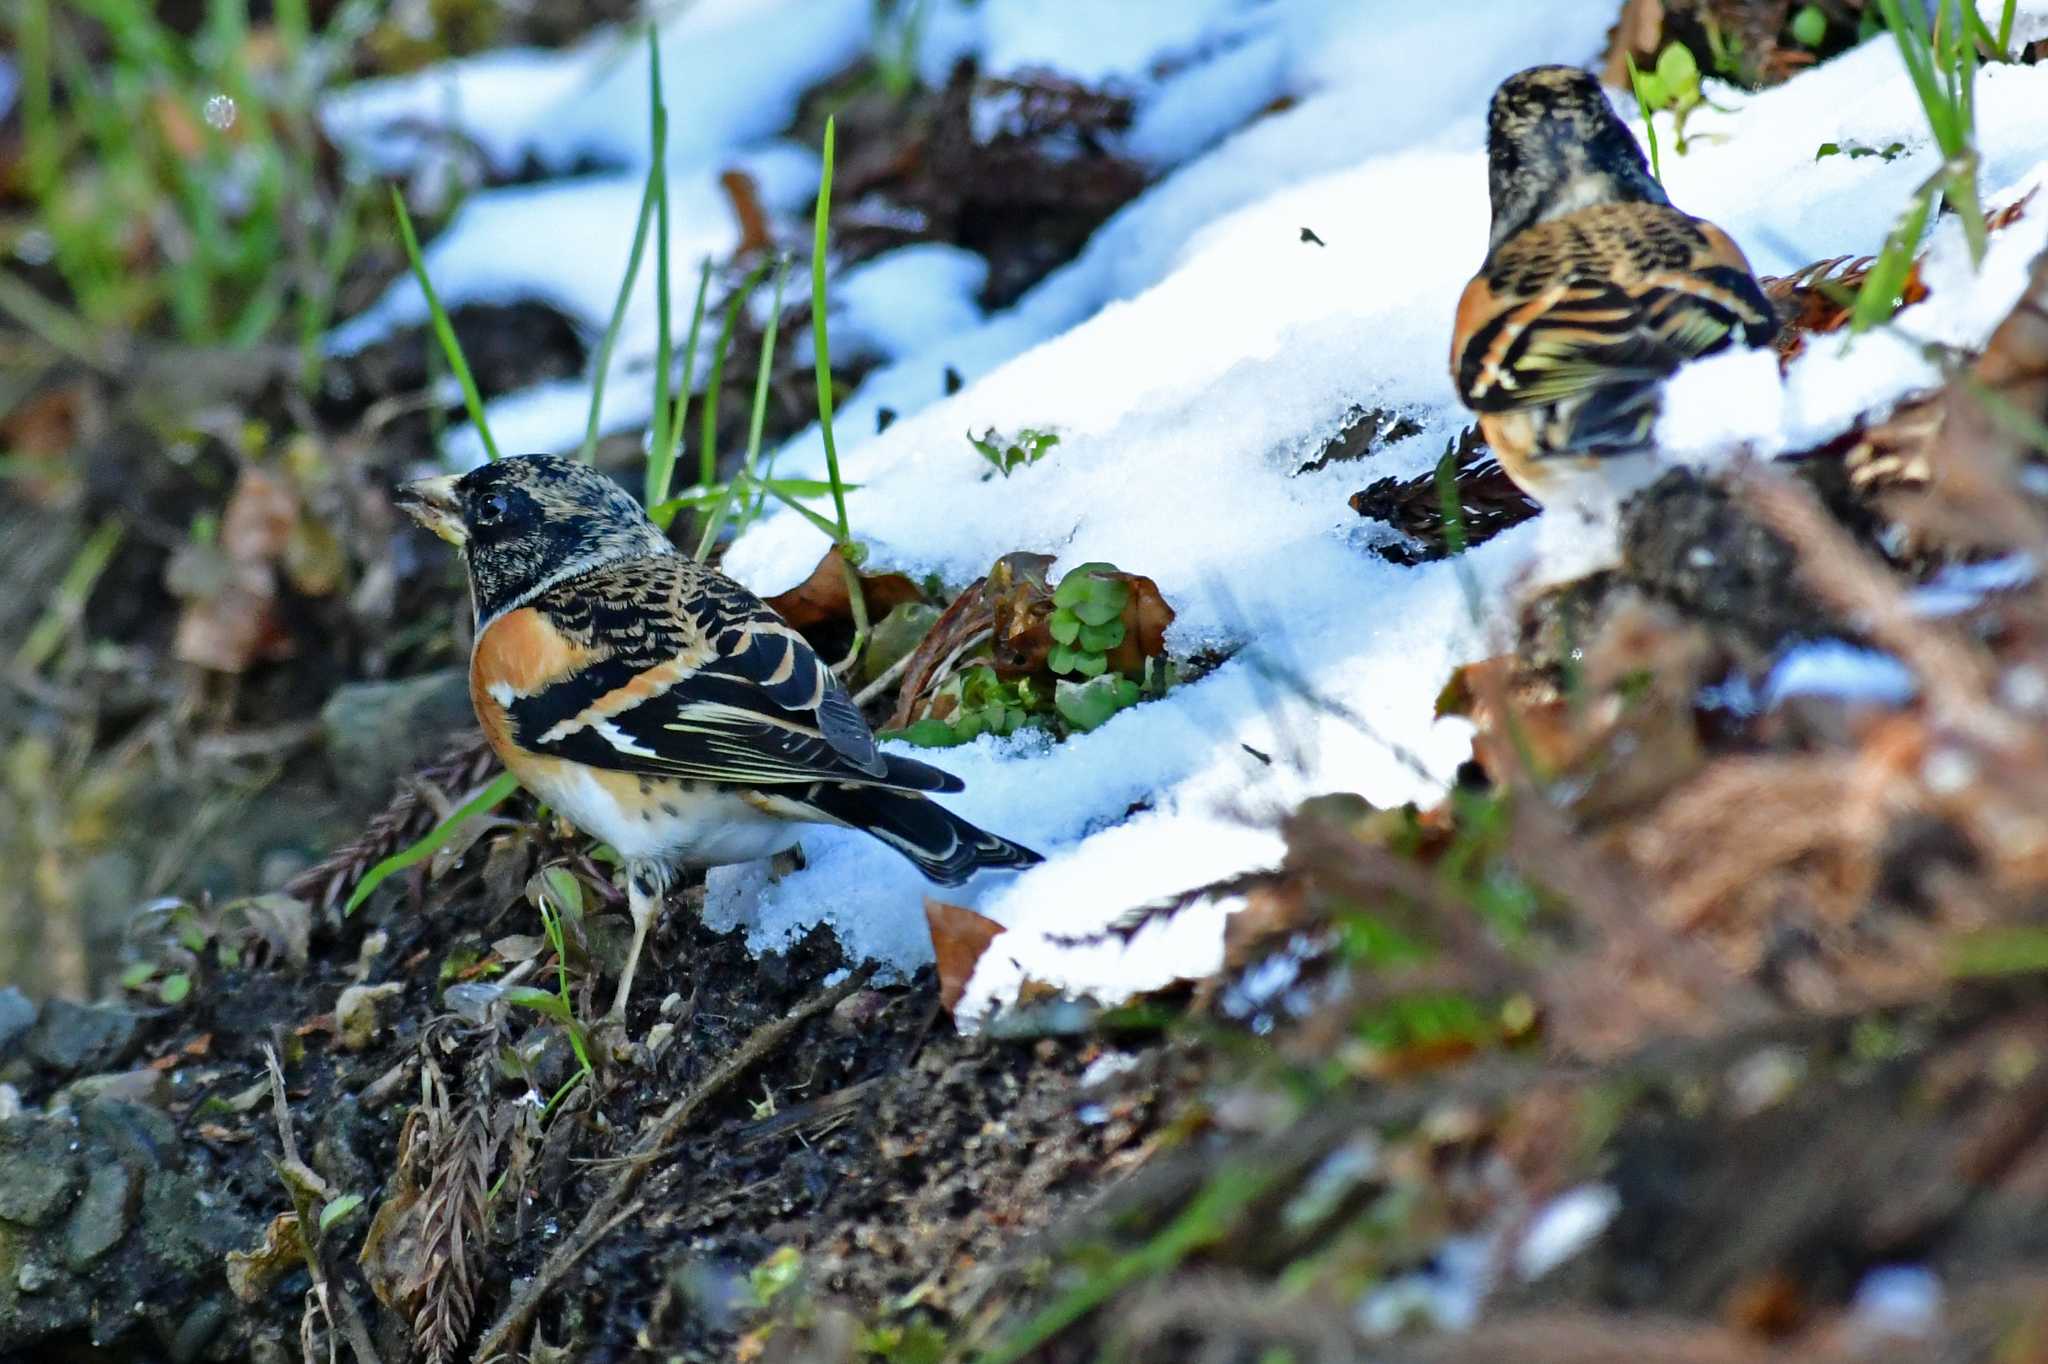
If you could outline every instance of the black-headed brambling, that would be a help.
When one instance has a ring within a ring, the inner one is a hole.
[[[421,523],[465,552],[476,624],[469,676],[473,706],[490,745],[523,785],[583,830],[609,843],[623,858],[635,934],[611,1013],[622,1017],[638,959],[673,869],[751,861],[791,847],[805,821],[836,824],[868,832],[905,855],[932,881],[954,885],[983,867],[1024,867],[1041,861],[1037,853],[977,828],[927,798],[964,788],[958,779],[923,762],[879,751],[867,723],[831,672],[802,637],[745,587],[682,554],[617,483],[577,460],[539,455],[499,460],[464,475],[425,478],[398,488],[398,503]]]
[[[1648,463],[1662,382],[1684,362],[1741,341],[1752,348],[1770,343],[1778,321],[1742,253],[1726,233],[1671,206],[1634,139],[1590,74],[1568,66],[1526,69],[1502,83],[1490,103],[1488,137],[1492,223],[1487,257],[1459,300],[1451,349],[1451,373],[1460,397],[1478,414],[1481,433],[1514,481],[1539,502],[1555,502],[1567,488]]]

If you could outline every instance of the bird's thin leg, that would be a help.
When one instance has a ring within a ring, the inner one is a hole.
[[[665,878],[659,868],[647,863],[633,862],[627,868],[628,907],[633,921],[633,937],[608,1019],[623,1022],[639,958],[647,936],[662,909]]]

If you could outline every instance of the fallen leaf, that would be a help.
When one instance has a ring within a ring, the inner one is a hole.
[[[239,673],[258,661],[275,661],[292,655],[294,642],[283,630],[276,610],[277,562],[287,548],[300,513],[297,499],[286,482],[260,469],[245,467],[222,517],[218,539],[214,545],[186,544],[173,556],[166,575],[169,589],[186,600],[174,638],[174,654],[182,661],[222,672]]]
[[[283,554],[299,517],[298,499],[284,480],[259,468],[245,465],[222,516],[219,541],[224,552],[239,562],[273,562]]]
[[[803,633],[819,626],[851,620],[851,607],[842,559],[837,545],[830,547],[807,580],[792,589],[767,599],[767,604],[792,627]],[[869,621],[878,621],[899,605],[924,599],[920,588],[903,574],[859,575]]]
[[[749,173],[738,169],[727,169],[720,174],[719,182],[731,205],[742,235],[733,255],[737,257],[771,250],[775,244],[767,215],[762,206],[756,182]]]
[[[956,1008],[979,961],[992,941],[1005,931],[1002,925],[972,910],[927,897],[925,911],[935,953],[942,1006],[950,1013]]]
[[[1133,675],[1142,670],[1146,659],[1160,656],[1165,652],[1164,633],[1177,614],[1164,599],[1155,581],[1147,576],[1129,573],[1118,573],[1130,589],[1122,619],[1125,628],[1124,639],[1107,654],[1110,669]]]
[[[1053,610],[1052,593],[1048,577],[1053,557],[1023,551],[1006,554],[995,562],[982,588],[990,610],[993,661],[999,677],[1007,680],[1043,672],[1053,643],[1048,623]]]
[[[304,1264],[305,1248],[302,1228],[297,1212],[286,1212],[275,1216],[266,1228],[263,1245],[253,1251],[230,1251],[226,1256],[226,1278],[231,1291],[239,1301],[249,1305],[260,1301],[281,1277]]]

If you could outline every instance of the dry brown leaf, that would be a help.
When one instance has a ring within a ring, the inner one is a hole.
[[[771,250],[775,244],[767,215],[761,203],[756,182],[749,173],[738,169],[727,169],[720,174],[719,181],[728,198],[741,231],[741,238],[733,254],[740,257]]]
[[[1155,581],[1146,576],[1129,573],[1116,574],[1130,589],[1123,616],[1125,634],[1123,642],[1108,653],[1109,668],[1128,674],[1136,674],[1144,667],[1144,660],[1164,654],[1164,633],[1175,617],[1175,613],[1162,596]]]
[[[283,1275],[303,1265],[305,1251],[302,1227],[297,1212],[286,1212],[275,1216],[266,1228],[263,1245],[253,1251],[230,1251],[226,1256],[225,1275],[231,1291],[240,1302],[251,1304],[260,1301]]]
[[[979,961],[992,941],[1005,931],[1002,925],[970,909],[926,897],[925,910],[935,954],[942,1006],[950,1013],[956,1008]]]
[[[288,484],[276,475],[245,467],[224,513],[215,545],[187,544],[174,555],[166,575],[172,592],[186,599],[174,639],[174,654],[182,661],[222,672],[239,673],[258,661],[272,661],[291,656],[294,643],[283,630],[276,610],[277,562],[286,551],[299,518],[299,502]]]
[[[997,560],[983,584],[983,595],[989,606],[993,662],[998,675],[1006,679],[1042,672],[1052,644],[1048,623],[1053,608],[1048,574],[1053,557],[1022,551],[1009,553]]]
[[[851,619],[851,610],[842,558],[836,544],[828,550],[812,573],[803,583],[766,601],[790,626],[801,632]],[[859,575],[869,620],[878,620],[899,605],[924,599],[917,585],[902,574]]]

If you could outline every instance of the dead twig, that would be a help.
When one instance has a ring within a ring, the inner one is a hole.
[[[628,1200],[655,1160],[670,1146],[684,1126],[712,1099],[776,1049],[810,1019],[830,1009],[869,981],[874,968],[865,965],[835,986],[817,992],[783,1017],[760,1027],[686,1095],[669,1106],[634,1144],[626,1162],[608,1189],[589,1208],[574,1234],[516,1294],[480,1340],[475,1357],[481,1364],[507,1354],[540,1305],[565,1275],[615,1228],[633,1214]]]
[[[326,1238],[319,1224],[320,1207],[314,1202],[315,1190],[326,1190],[325,1182],[301,1160],[292,1125],[281,1064],[275,1048],[266,1044],[264,1049],[282,1155],[277,1167],[299,1218],[305,1262],[313,1281],[312,1291],[323,1313],[333,1322],[335,1302],[340,1302],[342,1330],[360,1364],[382,1364],[365,1322],[352,1294],[338,1290],[326,1268]]]
[[[1990,677],[1982,659],[1951,634],[1915,614],[1897,580],[1853,541],[1807,488],[1785,475],[1753,463],[1734,476],[1733,485],[1743,504],[1768,528],[1794,547],[1798,572],[1812,591],[1836,613],[1850,620],[1912,668],[1937,719],[2001,748],[2013,736],[2011,722],[1989,703]]]

